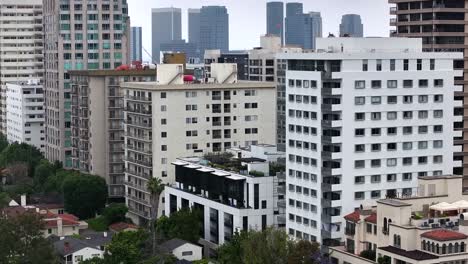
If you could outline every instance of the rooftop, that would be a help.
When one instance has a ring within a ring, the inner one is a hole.
[[[78,70],[68,71],[71,75],[78,76],[156,76],[156,70],[154,69],[140,70],[132,69],[134,70],[117,71],[119,70]]]
[[[343,217],[347,220],[352,222],[356,222],[355,223],[360,221],[360,212],[358,211],[354,211],[354,212],[349,214]]]
[[[450,230],[444,229],[439,229],[437,230],[429,231],[422,234],[421,233],[421,237],[423,237],[438,241],[443,241],[460,240],[468,238],[468,236],[462,233]]]
[[[392,199],[382,199],[384,200],[380,200],[376,202],[379,203],[392,206],[398,207],[411,206],[411,204],[405,203],[398,200]]]
[[[421,261],[425,260],[429,260],[438,259],[438,257],[434,255],[421,251],[417,250],[407,251],[396,247],[390,246],[386,246],[388,247],[381,247],[378,249],[385,251],[402,256],[415,260]]]
[[[372,223],[376,224],[377,222],[377,215],[376,213],[372,213],[372,214],[365,218],[364,221],[371,223]]]
[[[195,245],[187,241],[181,239],[175,238],[176,239],[172,239],[165,242],[160,245],[160,248],[167,252],[171,252],[176,249],[183,245],[188,244]]]
[[[275,83],[269,82],[242,81],[241,81],[234,83],[190,83],[184,84],[168,85],[160,84],[156,82],[127,82],[122,84],[121,86],[128,89],[151,90],[155,91],[159,90],[163,91],[170,90],[202,90],[225,89],[250,89],[254,88],[259,89],[276,89]]]

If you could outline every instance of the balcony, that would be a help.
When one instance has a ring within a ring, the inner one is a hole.
[[[125,197],[127,197],[127,198],[138,202],[146,205],[151,206],[150,202],[146,200],[132,195],[126,194]]]
[[[397,11],[397,7],[391,7],[390,10],[390,14],[392,15],[396,15]]]
[[[346,227],[345,230],[345,235],[350,236],[354,236],[355,234],[355,228],[350,228]]]
[[[124,97],[126,98],[124,99],[134,101],[146,102],[150,102],[153,100],[149,97],[135,96],[130,96],[128,95]]]
[[[152,154],[152,150],[150,149],[143,148],[134,146],[135,145],[131,145],[127,144],[126,146],[129,150],[138,152],[146,154]]]
[[[152,128],[152,124],[150,123],[139,122],[131,120],[129,120],[127,119],[124,123],[131,126],[134,126],[146,128]]]
[[[128,174],[142,178],[147,179],[151,178],[151,175],[149,173],[139,172],[138,172],[134,170],[126,170],[125,172]]]
[[[134,158],[130,157],[126,157],[125,160],[129,162],[144,166],[149,167],[147,168],[152,168],[152,161],[146,160],[138,160]]]
[[[129,107],[127,107],[126,106],[125,111],[136,114],[146,115],[150,115],[150,116],[152,115],[152,111],[151,110],[143,109],[137,109]]]

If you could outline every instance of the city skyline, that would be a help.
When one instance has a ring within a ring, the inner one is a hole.
[[[267,0],[260,0],[254,2],[246,0],[233,1],[223,0],[206,0],[197,2],[184,0],[161,0],[157,2],[146,0],[130,0],[128,3],[132,26],[143,26],[143,47],[151,53],[151,8],[158,8],[169,7],[182,8],[182,38],[188,40],[188,16],[187,12],[189,8],[200,8],[204,5],[226,5],[231,20],[237,23],[230,23],[230,49],[234,50],[249,49],[253,47],[259,46],[260,36],[266,33],[266,6]],[[365,36],[371,36],[388,37],[389,33],[390,27],[388,22],[390,18],[389,10],[390,6],[386,1],[364,0],[356,0],[351,3],[344,0],[331,0],[326,3],[307,1],[299,1],[304,3],[304,9],[308,12],[316,11],[321,13],[323,20],[323,37],[328,36],[328,32],[338,35],[342,15],[354,13],[360,15],[364,24],[366,29]],[[143,58],[148,59],[148,54],[144,51]],[[244,9],[248,2],[249,9]],[[286,3],[291,1],[283,1]]]

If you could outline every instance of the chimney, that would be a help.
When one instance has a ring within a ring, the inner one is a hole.
[[[21,195],[21,206],[24,207],[26,206],[26,195]]]
[[[57,235],[59,236],[63,236],[63,222],[62,218],[58,217],[57,218]]]

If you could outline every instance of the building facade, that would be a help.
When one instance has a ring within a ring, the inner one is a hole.
[[[343,264],[410,263],[415,264],[438,263],[466,263],[468,255],[466,246],[468,242],[468,228],[467,215],[468,202],[466,193],[462,193],[462,176],[442,176],[438,177],[420,177],[418,194],[410,196],[379,200],[374,208],[364,205],[355,211],[344,216],[346,223],[345,233],[343,237],[344,245],[330,248],[330,262],[336,264]]]
[[[303,3],[291,2],[286,4],[285,30],[285,45],[295,45],[303,47],[304,43],[304,21],[305,19],[303,11]]]
[[[46,136],[46,158],[52,161],[61,161],[65,168],[72,168],[71,111],[71,90],[69,70],[85,70],[112,69],[129,62],[130,33],[127,0],[119,0],[111,3],[105,0],[90,1],[74,0],[63,2],[58,2],[54,0],[44,0],[44,11],[45,57],[44,61],[45,71],[45,84]]]
[[[364,33],[363,26],[360,15],[354,14],[347,14],[342,16],[342,18],[340,26],[340,36],[342,37],[346,36],[353,37],[362,37],[364,36],[363,31]]]
[[[188,41],[197,45],[198,46],[200,42],[200,9],[196,9],[190,8],[188,10]]]
[[[156,77],[155,70],[131,70],[125,71],[102,70],[98,71],[71,71],[71,100],[72,114],[71,118],[72,144],[72,168],[79,171],[100,176],[106,179],[109,190],[109,198],[114,199],[123,199],[125,194],[124,183],[124,128],[123,124],[124,118],[124,104],[123,100],[124,94],[119,85],[123,82],[136,82],[154,81]]]
[[[184,40],[176,40],[169,42],[160,44],[160,48],[161,52],[166,53],[166,52],[173,53],[184,53],[186,57],[186,62],[194,61],[195,60],[199,60],[200,56],[198,48],[196,44],[191,42],[187,42]]]
[[[231,63],[237,64],[237,76],[238,80],[248,80],[249,70],[249,55],[247,51],[236,52],[232,51],[224,53],[221,52],[221,50],[206,50],[204,54],[204,70],[206,78],[211,76],[211,63]]]
[[[423,53],[421,40],[411,39],[382,39],[328,38],[318,40],[318,48],[328,51],[304,54],[279,54],[277,58],[287,60],[286,85],[286,113],[287,191],[287,228],[290,235],[305,239],[317,241],[326,246],[338,244],[343,232],[342,213],[358,208],[362,200],[375,201],[380,198],[396,196],[400,194],[409,195],[417,191],[417,176],[450,175],[454,166],[453,153],[458,149],[453,146],[453,123],[458,117],[453,117],[453,106],[462,102],[453,100],[453,92],[460,89],[454,83],[454,76],[460,76],[462,71],[453,71],[453,61],[463,55],[459,53]]]
[[[427,0],[418,2],[389,0],[388,2],[393,5],[390,9],[391,18],[390,25],[394,27],[390,32],[390,36],[397,37],[408,37],[423,38],[423,51],[444,52],[463,52],[465,49],[465,14],[467,2],[462,0],[431,1]],[[454,127],[456,131],[462,131],[463,135],[455,138],[455,145],[462,146],[463,150],[455,154],[456,160],[462,161],[462,166],[454,168],[454,174],[468,176],[468,166],[464,160],[466,151],[468,147],[466,143],[468,136],[464,125],[464,121],[455,122]],[[456,77],[455,80],[457,84],[464,86],[463,91],[455,92],[455,99],[462,99],[465,97],[466,85],[465,77]],[[465,99],[463,105],[456,106],[454,110],[456,116],[466,116],[466,110],[468,107],[468,103]],[[454,69],[463,69],[466,64],[461,58],[454,63]],[[468,188],[468,177],[464,182],[464,186]]]
[[[130,61],[138,61],[142,62],[143,59],[142,54],[142,27],[131,27],[131,31],[130,36],[131,34],[130,43]]]
[[[130,215],[135,221],[141,223],[147,221],[151,215],[150,194],[145,186],[150,177],[160,178],[165,183],[173,183],[175,179],[170,161],[188,155],[200,156],[210,152],[219,152],[231,147],[274,142],[275,138],[274,128],[275,124],[275,102],[270,99],[275,97],[274,85],[260,82],[237,82],[234,64],[212,64],[211,82],[203,83],[198,80],[184,84],[182,65],[166,65],[158,65],[158,83],[124,83],[125,95],[125,130],[126,152],[125,156],[126,188],[126,199]],[[186,109],[181,111],[180,106]]]
[[[273,2],[267,2],[267,12],[266,16],[267,20],[267,27],[266,34],[269,35],[275,35],[280,37],[281,39],[281,44],[285,43],[284,42],[284,3],[282,2],[277,1]]]
[[[284,225],[284,208],[280,214],[279,205],[284,205],[284,195],[281,204],[278,199],[278,190],[284,190],[284,174],[274,175],[269,175],[269,164],[264,160],[252,158],[234,158],[233,162],[237,161],[241,170],[232,167],[228,170],[217,169],[216,167],[203,165],[207,162],[202,158],[181,158],[171,163],[175,166],[175,183],[165,188],[165,212],[167,216],[184,208],[194,208],[202,211],[203,217],[203,234],[202,238],[207,246],[213,248],[231,240],[234,234],[243,230],[263,230],[270,226],[279,227],[282,220]],[[283,180],[283,187],[279,189],[278,180]],[[263,175],[251,176],[253,172]]]
[[[203,6],[200,10],[200,37],[199,48],[202,55],[205,50],[215,49],[219,49],[223,52],[229,52],[229,15],[226,6]]]
[[[161,43],[165,43],[170,42],[176,40],[182,40],[181,8],[176,8],[171,7],[169,8],[153,8],[152,11],[152,63],[160,63],[160,47]]]
[[[7,132],[6,136],[8,141],[11,142],[26,143],[34,146],[42,152],[45,150],[45,126],[44,128],[45,117],[43,87],[39,80],[32,80],[28,82],[10,83],[6,83],[6,118]]]
[[[43,42],[43,13],[41,0],[26,0],[22,1],[7,0],[0,2],[0,14],[2,18],[0,22],[0,54],[0,92],[0,132],[6,135],[7,131],[6,102],[6,83],[10,83],[26,82],[32,79],[38,79],[42,81],[44,69],[43,62],[44,57],[43,52],[44,47]]]
[[[312,50],[316,49],[316,39],[318,38],[322,38],[322,20],[321,13],[319,12],[309,12],[311,13],[305,15],[305,24],[304,49],[312,49]]]

